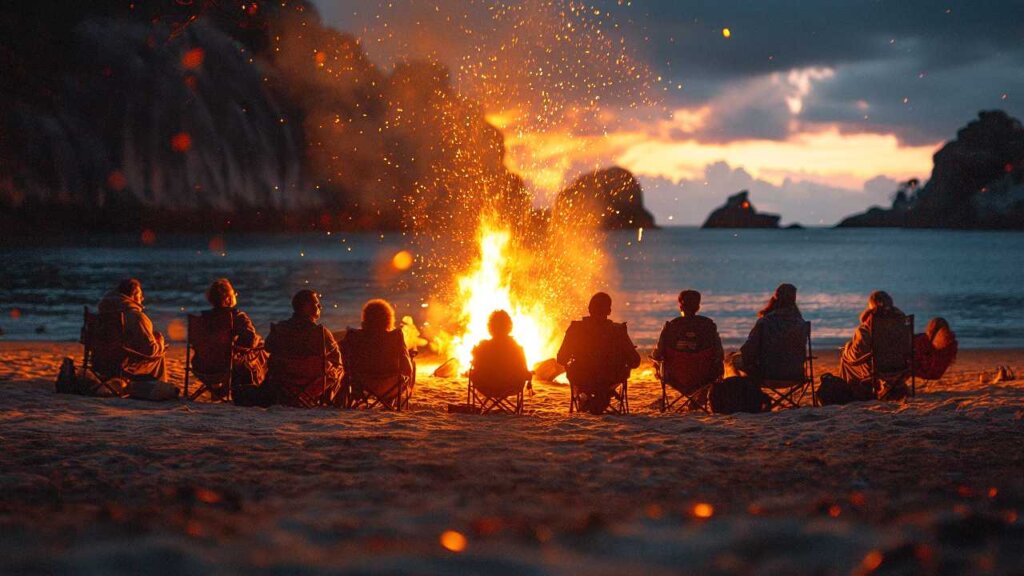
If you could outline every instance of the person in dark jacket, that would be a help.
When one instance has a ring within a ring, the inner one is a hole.
[[[680,316],[665,323],[652,357],[657,362],[662,363],[662,368],[666,382],[686,393],[691,392],[690,388],[705,384],[722,376],[723,372],[723,346],[715,323],[709,318],[698,314],[701,307],[701,293],[694,290],[683,290],[678,297]],[[683,366],[682,360],[676,360],[675,355],[687,359],[692,358],[701,362],[701,366]],[[692,378],[682,374],[672,374],[681,370],[700,376]],[[693,386],[684,385],[683,381],[693,381]]]
[[[159,332],[154,330],[153,325],[143,308],[144,296],[141,284],[137,279],[131,278],[121,281],[115,289],[105,294],[99,303],[98,308],[100,314],[119,313],[124,314],[124,346],[136,354],[128,355],[123,367],[123,373],[133,380],[145,380],[149,379],[166,380],[165,358],[166,346],[164,336]]]
[[[406,396],[411,395],[415,384],[413,364],[403,331],[395,328],[395,313],[391,305],[383,299],[374,299],[367,302],[362,309],[360,329],[349,329],[341,343],[342,357],[346,378],[384,400],[395,400],[400,379],[405,381]]]
[[[595,414],[603,413],[609,405],[614,388],[628,379],[631,370],[640,366],[640,357],[628,334],[626,324],[612,322],[609,318],[612,304],[611,297],[605,293],[597,293],[591,298],[588,309],[590,315],[578,321],[573,321],[567,330],[556,357],[559,364],[566,367],[567,377],[577,390],[588,395],[583,408]]]
[[[735,363],[736,368],[756,380],[767,379],[790,381],[803,380],[807,345],[806,324],[797,305],[797,288],[791,284],[785,283],[778,286],[766,305],[758,314],[758,319],[740,350],[740,362]]]
[[[206,291],[206,298],[212,307],[201,314],[206,322],[230,324],[235,351],[232,363],[233,368],[231,382],[236,403],[245,395],[237,392],[261,385],[266,376],[268,355],[263,346],[263,342],[247,314],[237,308],[237,294],[229,280],[222,278],[212,283]],[[192,362],[201,372],[201,368],[208,360],[205,356],[208,351],[196,346]],[[217,394],[218,390],[215,386],[211,389]]]
[[[491,314],[488,321],[488,329],[491,339],[481,341],[472,351],[473,362],[470,374],[477,390],[492,398],[502,398],[517,394],[522,390],[530,374],[523,349],[510,334],[514,325],[507,311],[499,310]]]
[[[320,296],[312,290],[299,290],[292,299],[293,315],[287,320],[275,324],[266,340],[265,349],[270,355],[268,365],[267,384],[276,396],[279,403],[287,405],[301,405],[300,396],[305,390],[319,388],[325,389],[329,397],[337,390],[342,373],[342,364],[340,350],[332,333],[318,322],[321,312]],[[297,372],[304,371],[300,365],[310,359],[322,357],[326,360],[326,382],[322,377],[314,382],[301,382],[296,379]]]
[[[855,331],[851,340],[843,347],[840,360],[840,368],[841,378],[846,382],[856,384],[872,381],[873,351],[875,320],[880,318],[893,319],[903,319],[906,315],[895,306],[892,297],[884,291],[875,291],[870,294],[867,307],[860,316],[860,324]],[[880,373],[882,389],[873,391],[880,397],[889,397],[889,390],[898,390],[904,387],[907,374],[902,370],[893,374]],[[891,353],[891,349],[881,351]]]

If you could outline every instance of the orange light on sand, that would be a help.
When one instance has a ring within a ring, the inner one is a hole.
[[[185,323],[179,319],[175,319],[170,321],[167,327],[167,338],[172,341],[178,342],[186,340],[187,336],[187,329]]]
[[[879,568],[883,562],[884,558],[883,554],[879,551],[873,550],[866,555],[862,562],[862,567],[866,572],[871,572]]]
[[[170,143],[172,148],[177,152],[184,153],[191,149],[192,145],[191,135],[186,132],[180,132],[171,137]]]
[[[528,364],[532,365],[553,356],[557,346],[557,327],[553,314],[548,314],[542,301],[524,301],[524,295],[514,290],[515,282],[525,280],[516,276],[517,271],[525,268],[519,258],[528,258],[528,254],[516,250],[511,244],[511,232],[484,220],[478,233],[479,257],[469,273],[457,279],[459,320],[463,332],[453,338],[448,349],[449,355],[457,359],[461,366],[468,367],[472,359],[472,349],[481,341],[489,338],[488,321],[490,314],[497,310],[505,310],[511,316],[513,323],[512,336],[523,348]]]
[[[195,69],[202,65],[205,55],[202,48],[193,48],[193,49],[186,51],[183,55],[181,59],[182,66],[187,69]]]
[[[467,540],[464,535],[456,531],[449,530],[443,532],[440,537],[440,543],[443,548],[452,552],[459,553],[464,551],[467,546]]]
[[[693,506],[692,511],[693,516],[697,518],[703,519],[707,519],[712,517],[714,513],[714,508],[711,504],[707,503],[698,503]]]
[[[412,253],[406,250],[402,250],[393,255],[391,262],[393,268],[399,271],[404,271],[409,269],[413,265],[414,259]]]

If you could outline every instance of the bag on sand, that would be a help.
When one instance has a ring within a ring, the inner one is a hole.
[[[752,413],[767,412],[771,407],[770,399],[752,379],[735,375],[713,384],[710,393],[710,401],[712,412],[718,414],[731,414],[739,412]]]
[[[172,384],[158,380],[131,381],[127,387],[129,397],[135,399],[153,401],[163,401],[174,400],[179,397],[179,389]]]
[[[76,393],[77,384],[75,374],[75,368],[73,359],[69,357],[65,357],[62,361],[55,384],[55,392],[59,394],[69,394]]]
[[[821,378],[817,396],[823,405],[840,405],[855,401],[861,401],[872,400],[876,398],[875,393],[868,383],[848,382],[830,373],[824,373]]]

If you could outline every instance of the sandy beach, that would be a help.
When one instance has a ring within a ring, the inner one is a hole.
[[[943,381],[922,383],[917,397],[902,403],[874,402],[755,415],[662,415],[652,406],[661,392],[648,365],[635,372],[630,387],[633,414],[622,417],[567,416],[568,386],[538,383],[522,417],[447,414],[445,405],[463,400],[466,382],[421,376],[410,412],[268,409],[54,395],[52,383],[62,356],[81,357],[75,344],[0,342],[0,573],[110,573],[677,574],[1022,573],[1024,561],[1024,381],[990,383],[999,364],[1024,374],[1024,350],[966,350]],[[170,351],[170,381],[181,384],[183,349]],[[827,352],[817,361],[817,374],[834,369],[836,359]]]

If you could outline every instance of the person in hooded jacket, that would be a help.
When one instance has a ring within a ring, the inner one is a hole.
[[[807,341],[806,323],[797,305],[797,289],[793,284],[783,283],[778,286],[766,305],[758,314],[758,319],[740,350],[739,362],[733,362],[736,367],[756,381],[767,379],[796,381],[803,378]]]
[[[154,330],[152,322],[143,310],[144,294],[140,281],[134,278],[121,280],[116,288],[105,294],[99,303],[98,308],[100,314],[119,313],[124,314],[124,346],[136,354],[128,354],[123,367],[124,374],[133,380],[146,380],[151,379],[162,380],[166,378],[165,354],[166,350],[165,339],[161,333]]]

